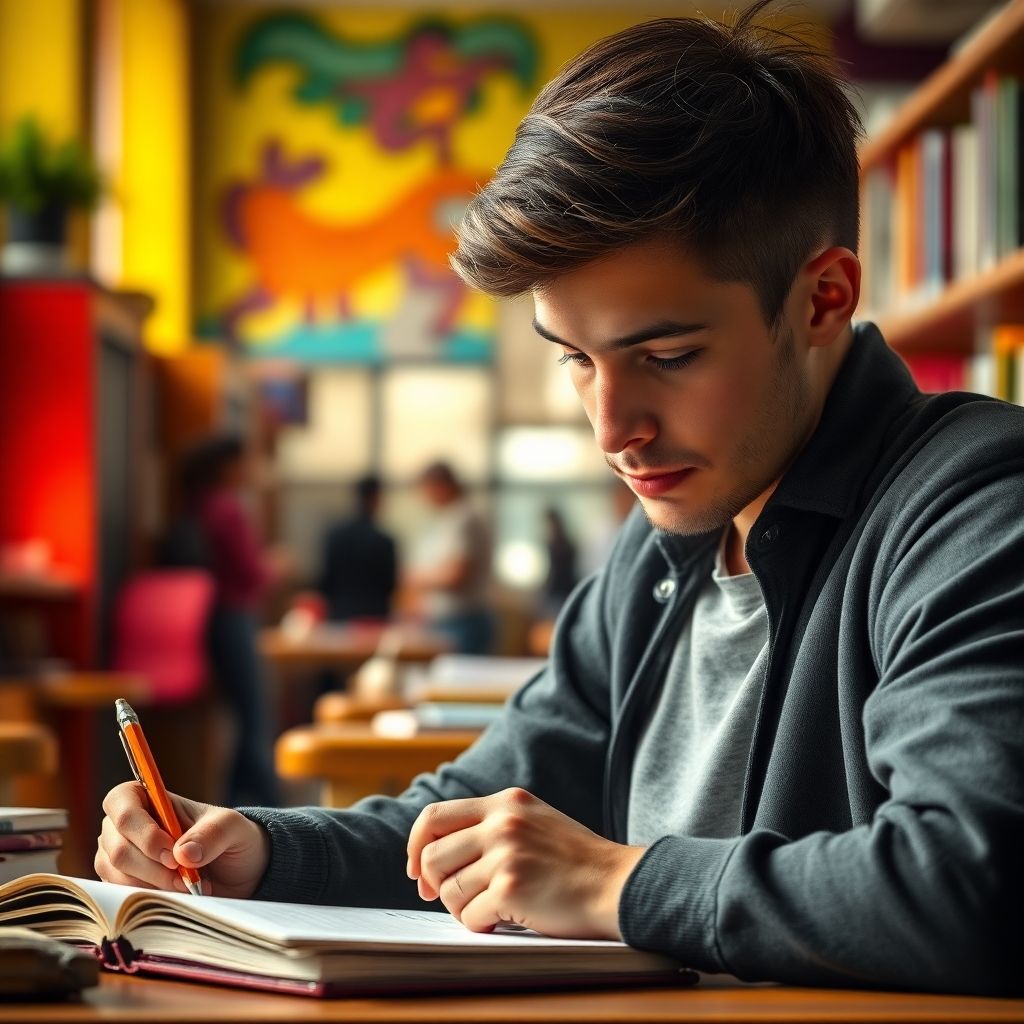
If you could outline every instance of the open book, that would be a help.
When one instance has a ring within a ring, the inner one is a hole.
[[[689,984],[697,977],[661,955],[639,951],[618,942],[552,939],[513,926],[488,934],[473,934],[446,913],[286,904],[188,895],[36,873],[0,886],[0,925],[22,925],[49,936],[92,948],[108,968],[312,995],[336,995],[527,987]]]

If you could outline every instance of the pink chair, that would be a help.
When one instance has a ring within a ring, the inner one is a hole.
[[[112,666],[116,670],[146,676],[152,688],[152,702],[157,705],[179,705],[197,700],[204,695],[209,675],[206,647],[206,632],[214,594],[214,583],[209,573],[196,569],[165,569],[144,572],[133,577],[121,589],[114,608]]]

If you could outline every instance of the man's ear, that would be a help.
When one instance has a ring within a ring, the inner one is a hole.
[[[833,247],[826,250],[809,262],[801,271],[802,293],[800,312],[808,343],[811,347],[829,345],[846,330],[858,303],[861,279],[861,266],[855,254],[845,247]]]

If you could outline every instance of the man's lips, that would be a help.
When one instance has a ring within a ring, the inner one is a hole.
[[[636,493],[642,496],[654,497],[671,490],[690,475],[696,467],[687,466],[677,470],[638,474],[634,474],[622,471],[624,475]]]

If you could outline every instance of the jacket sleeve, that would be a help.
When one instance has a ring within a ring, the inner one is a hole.
[[[759,829],[735,839],[662,838],[647,851],[628,880],[620,906],[620,927],[631,945],[670,952],[700,970],[729,972],[747,980],[1005,994],[1024,990],[1024,904],[1021,880],[1024,850],[1024,447],[1019,429],[1013,446],[1004,445],[1001,459],[969,443],[944,453],[945,466],[926,466],[904,491],[903,507],[891,509],[870,581],[869,644],[879,678],[863,709],[867,764],[887,795],[869,822],[842,833],[817,833],[794,839]]]
[[[503,715],[465,754],[434,772],[417,777],[408,790],[398,797],[369,797],[346,810],[241,808],[242,813],[263,825],[271,839],[271,860],[255,897],[270,900],[393,907],[423,907],[414,884],[406,877],[406,846],[410,826],[423,808],[432,802],[491,794],[512,786],[522,787],[595,831],[602,830],[603,770],[609,732],[608,635],[614,584],[601,574],[582,583],[569,599],[556,627],[549,664],[510,699]]]

